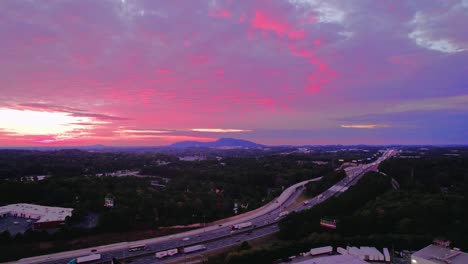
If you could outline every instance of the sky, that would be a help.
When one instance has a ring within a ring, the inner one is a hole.
[[[234,137],[268,145],[339,144],[468,144],[468,19],[468,0],[410,0],[388,1],[362,0],[238,0],[79,0],[1,0],[0,8],[0,146],[72,146],[100,144],[118,146],[144,146],[163,145],[186,140],[211,141],[221,137]]]

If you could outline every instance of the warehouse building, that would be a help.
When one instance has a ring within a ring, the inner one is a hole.
[[[32,204],[21,203],[19,204],[13,204],[0,207],[0,217],[18,217],[36,220],[33,225],[33,229],[46,229],[55,228],[59,227],[65,223],[66,218],[71,216],[74,208],[68,208],[54,207],[44,206]]]
[[[448,264],[446,263],[455,264],[464,264],[468,263],[468,254],[458,249],[452,249],[447,246],[444,246],[432,244],[412,254],[411,259],[411,264]]]
[[[355,256],[349,255],[335,255],[331,256],[325,256],[313,258],[308,259],[297,262],[294,263],[296,264],[370,264],[367,262],[362,260]]]

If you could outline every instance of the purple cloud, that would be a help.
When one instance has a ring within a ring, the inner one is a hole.
[[[364,143],[371,133],[378,133],[373,142],[384,142],[387,135],[396,143],[393,132],[397,129],[403,143],[418,138],[412,135],[427,132],[391,125],[398,120],[384,120],[391,112],[392,107],[414,103],[418,108],[397,111],[402,119],[407,113],[409,122],[434,132],[435,137],[427,137],[427,141],[444,142],[440,126],[419,123],[420,115],[411,114],[415,111],[429,111],[435,117],[451,121],[447,133],[464,133],[468,124],[460,120],[455,108],[431,107],[434,103],[447,103],[447,98],[463,98],[467,95],[468,49],[468,4],[465,0],[431,1],[390,1],[286,0],[232,1],[228,0],[158,1],[149,0],[63,1],[28,1],[2,0],[0,4],[0,34],[3,38],[0,53],[0,108],[18,108],[38,111],[65,112],[76,117],[84,117],[109,122],[106,127],[96,127],[89,138],[81,137],[82,142],[120,141],[130,144],[133,139],[124,139],[113,133],[123,127],[135,129],[162,127],[192,136],[190,129],[205,128],[252,130],[241,135],[269,143],[338,141]],[[342,125],[367,125],[382,124],[392,126],[376,129],[353,129],[354,136],[348,139]],[[137,144],[158,144],[167,142],[154,138],[150,140],[138,139]],[[1,135],[0,144],[9,144],[14,138]],[[375,115],[380,118],[359,121],[359,117]],[[454,135],[451,139],[466,143],[466,139]],[[465,113],[468,109],[457,106],[456,110]],[[303,131],[314,131],[307,139]],[[20,144],[29,144],[23,137]],[[273,131],[264,135],[260,131]]]

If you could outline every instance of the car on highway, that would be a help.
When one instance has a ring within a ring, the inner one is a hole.
[[[226,226],[219,224],[213,224],[213,230],[209,229],[202,235],[203,239],[197,238],[201,234],[195,234],[190,237],[185,237],[181,234],[181,236],[177,235],[170,235],[164,238],[164,241],[157,243],[165,243],[169,241],[173,247],[173,248],[169,250],[183,250],[184,245],[188,251],[195,250],[206,250],[206,247],[202,244],[194,246],[198,246],[192,249],[193,246],[189,246],[189,244],[200,243],[210,243],[211,239],[214,238],[226,239],[228,244],[234,240],[236,244],[245,240],[247,236],[251,235],[249,239],[259,236],[263,236],[265,232],[256,232],[256,230],[254,235],[252,230],[241,231],[237,230],[228,230],[230,223],[226,223]],[[281,218],[276,216],[281,212],[281,209],[284,209],[291,202],[291,198],[296,198],[289,192],[290,197],[285,200],[282,199],[283,206],[278,210],[279,205],[272,204],[269,212],[263,211],[262,215],[245,219],[245,217],[243,221],[252,221],[250,222],[244,222],[244,224],[250,223],[250,226],[245,226],[251,229],[256,227],[252,222],[256,223],[263,228],[268,231],[267,233],[271,233],[270,230],[275,231],[279,230],[277,225],[272,225],[270,226],[266,225],[263,227],[263,223],[273,223],[272,218],[276,217],[275,222]],[[309,208],[323,200],[335,194],[331,191],[327,191],[325,195],[319,195],[319,200],[315,199],[310,199],[307,206],[298,206],[301,208]],[[105,249],[100,249],[99,252],[106,252],[111,250]],[[234,238],[226,234],[229,232],[235,236]],[[56,257],[54,256],[56,260],[61,258],[60,256]],[[44,260],[46,256],[41,256],[42,260]],[[171,256],[168,251],[166,256]],[[170,241],[170,239],[174,239],[178,241]],[[279,203],[279,200],[275,200],[276,203]],[[237,220],[234,222],[238,222],[242,220]],[[183,254],[182,251],[177,254]],[[163,253],[162,251],[155,253]],[[269,218],[264,216],[269,215]],[[180,237],[184,237],[181,240]],[[150,250],[147,247],[146,250]],[[156,258],[159,258],[156,254]],[[108,258],[107,254],[105,257]],[[34,262],[37,263],[42,263],[40,262]],[[166,248],[166,245],[163,247]],[[139,263],[143,262],[138,261]],[[47,264],[51,264],[51,262]],[[88,253],[89,255],[89,248]]]

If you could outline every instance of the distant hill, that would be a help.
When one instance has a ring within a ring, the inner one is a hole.
[[[238,148],[253,148],[260,147],[264,146],[250,141],[238,139],[230,138],[221,138],[217,140],[212,142],[185,141],[179,142],[169,145],[169,147],[176,148],[202,147],[221,148],[225,147]]]

